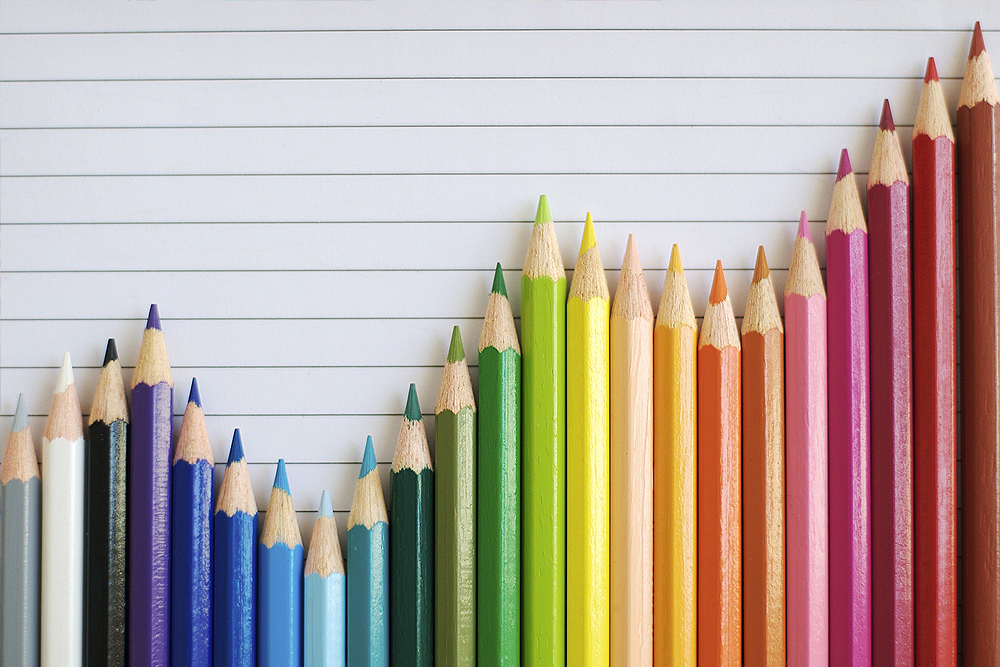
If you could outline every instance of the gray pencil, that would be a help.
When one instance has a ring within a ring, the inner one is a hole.
[[[40,657],[40,571],[41,483],[35,448],[27,418],[24,395],[20,394],[14,422],[0,470],[0,503],[2,507],[2,539],[0,543],[0,566],[2,570],[2,583],[0,587],[0,606],[2,613],[0,624],[0,663],[6,667],[38,665]]]

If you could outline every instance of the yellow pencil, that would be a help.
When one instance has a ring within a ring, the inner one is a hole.
[[[609,664],[610,605],[609,596],[609,290],[594,233],[592,219],[588,212],[567,306],[567,502],[572,511],[567,513],[567,664],[588,667]]]

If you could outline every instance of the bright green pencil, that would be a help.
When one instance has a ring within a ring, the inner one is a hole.
[[[520,532],[519,507],[520,384],[521,358],[517,334],[505,286],[501,267],[498,262],[479,344],[479,395],[478,520],[478,654],[480,667],[518,665],[520,653]]]
[[[566,570],[566,479],[565,420],[566,398],[566,316],[567,286],[565,274],[546,197],[542,194],[528,248],[521,284],[521,314],[523,357],[522,414],[523,423],[522,492],[522,658],[528,667],[546,665],[565,666]]]
[[[435,410],[436,449],[435,476],[435,665],[441,667],[476,666],[476,411],[471,382],[459,328],[455,326]]]

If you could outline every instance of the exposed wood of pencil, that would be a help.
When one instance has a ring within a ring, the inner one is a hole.
[[[741,529],[741,395],[740,340],[720,260],[716,268],[714,281],[703,321],[698,351],[698,663],[712,665],[740,665],[742,652],[741,607],[742,592]]]
[[[565,662],[566,612],[565,550],[566,525],[565,372],[566,280],[547,200],[544,195],[540,199],[521,282],[522,408],[522,448],[527,454],[522,460],[522,656],[525,666],[561,665]]]
[[[957,634],[956,407],[955,142],[950,120],[933,58],[928,63],[913,131],[913,304],[914,556],[915,664],[954,667],[957,663]]]
[[[304,570],[303,591],[303,667],[341,667],[346,659],[346,589],[345,570],[329,492],[325,488],[321,496],[320,505],[310,542]]]
[[[567,304],[566,333],[567,424],[566,471],[567,505],[574,510],[567,513],[566,525],[567,637],[567,663],[587,667],[607,666],[609,662],[610,622],[609,441],[610,435],[609,394],[610,296],[591,217],[588,213]]]
[[[501,267],[498,262],[495,273],[478,348],[480,410],[478,414],[477,502],[477,663],[483,667],[518,663],[520,655],[520,455],[520,384],[521,362],[520,348]]]
[[[126,660],[125,630],[126,614],[126,568],[127,474],[128,410],[122,370],[114,339],[109,339],[90,413],[88,431],[90,441],[87,451],[87,503],[86,558],[85,653],[87,661],[92,664],[106,664],[112,667],[124,665]]]
[[[827,299],[808,221],[803,211],[785,286],[786,453],[785,457],[786,519],[786,656],[790,665],[829,664],[829,589],[827,375]]]
[[[837,370],[828,376],[829,416],[830,653],[831,665],[868,665],[871,660],[871,524],[869,364],[867,233],[856,182],[846,149],[842,154],[827,221],[828,367]]]
[[[69,353],[65,353],[42,443],[42,465],[46,482],[42,487],[42,506],[49,509],[43,514],[41,554],[41,664],[46,667],[71,667],[82,664],[83,649],[85,465],[85,450],[82,414]]]
[[[697,326],[678,248],[674,245],[662,292],[654,334],[654,577],[654,663],[659,667],[678,665],[693,667],[697,664],[697,467]]]
[[[784,383],[784,337],[781,318],[764,251],[760,246],[742,324],[742,358],[743,479],[743,571],[744,659],[748,664],[777,667],[785,665],[785,588]]]
[[[962,437],[963,605],[963,659],[970,664],[1000,664],[1000,481],[1000,313],[1000,270],[998,254],[998,207],[1000,203],[1000,164],[997,159],[1000,140],[1000,100],[979,24],[976,25],[957,111],[957,165],[958,203],[962,371],[961,390]]]
[[[22,393],[18,399],[14,421],[0,468],[0,559],[0,663],[7,665],[38,665],[40,656],[40,596],[41,576],[39,566],[41,543],[41,482],[34,443],[27,415],[25,398]]]

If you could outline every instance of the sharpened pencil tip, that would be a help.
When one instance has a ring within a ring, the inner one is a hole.
[[[642,269],[636,242],[633,234],[628,234],[626,250],[623,260],[623,270],[627,267],[635,274],[641,273]]]
[[[376,469],[377,462],[375,457],[372,440],[371,436],[368,436],[362,461],[359,479],[363,478]]]
[[[56,388],[55,393],[60,394],[66,391],[69,386],[75,382],[70,353],[65,351]]]
[[[507,293],[501,264],[498,262],[496,266],[493,284],[492,287],[491,292],[500,294],[507,299]]]
[[[540,195],[535,222],[536,225],[551,222],[552,220],[546,195]]]
[[[244,459],[244,453],[241,438],[240,431],[237,427],[234,431],[231,447],[227,463],[227,466]]]
[[[924,79],[924,83],[928,83],[932,81],[939,81],[939,78],[935,62],[933,57],[929,57],[926,70]]]
[[[333,512],[332,503],[330,497],[329,491],[325,489],[322,491],[318,514],[319,517],[333,517]]]
[[[715,271],[709,302],[714,305],[722,303],[728,297],[728,290],[725,280],[723,268],[721,260],[718,259]]]
[[[146,325],[147,329],[153,328],[154,329],[162,330],[157,304],[153,303],[150,307]]]
[[[596,246],[596,238],[593,227],[593,220],[590,212],[588,212],[586,217],[584,230],[581,243],[579,254],[582,255],[592,248]]]
[[[769,268],[767,264],[764,247],[762,244],[758,249],[752,283],[755,284],[759,283],[760,281],[769,277]]]
[[[813,242],[810,225],[805,211],[802,211],[800,215],[799,225],[798,227],[797,236],[804,238],[811,243]]]
[[[198,383],[196,377],[192,377],[192,381],[190,390],[188,403],[193,402],[198,408],[202,408],[202,404],[200,394]]]
[[[421,421],[422,417],[417,394],[415,384],[411,383],[409,387],[409,391],[406,403],[404,418],[412,422]]]
[[[110,363],[119,359],[116,342],[115,338],[110,338],[107,344],[105,357],[102,366],[106,366]]]
[[[847,149],[842,149],[842,151],[836,180],[839,181],[852,172],[852,169]]]
[[[11,433],[16,433],[25,429],[28,425],[25,394],[20,393],[18,398],[14,420]]]
[[[683,269],[678,245],[674,244],[672,248],[668,269],[673,272],[678,273],[683,273]]]
[[[883,104],[879,128],[885,131],[895,131],[895,126],[893,121],[890,107],[888,99],[885,99]]]
[[[974,28],[973,36],[969,54],[969,59],[975,58],[985,51],[985,46],[982,34],[980,23],[977,21]]]
[[[276,473],[273,484],[273,488],[281,489],[290,496],[290,490],[287,477],[284,458],[278,460]]]
[[[453,329],[453,331],[447,357],[447,363],[455,363],[465,358],[464,348],[463,346],[460,327],[456,325]]]

